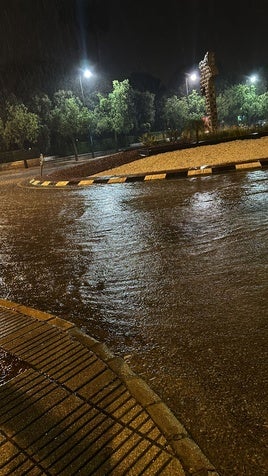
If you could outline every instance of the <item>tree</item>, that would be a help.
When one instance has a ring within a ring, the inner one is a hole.
[[[179,97],[175,95],[167,98],[164,104],[163,109],[163,117],[167,126],[174,129],[175,128],[182,130],[189,121],[190,120],[198,120],[202,118],[205,114],[205,100],[197,91],[193,90],[187,97]]]
[[[0,90],[0,116],[3,121],[4,125],[5,124],[9,116],[9,112],[8,112],[11,105],[13,106],[18,105],[22,103],[13,93],[9,93],[8,91],[4,90]]]
[[[117,80],[113,80],[113,90],[108,96],[110,103],[110,117],[112,129],[114,133],[115,137],[116,144],[118,144],[118,134],[128,134],[135,126],[135,118],[133,98],[133,91],[130,85],[129,80],[123,80],[121,83]]]
[[[205,125],[203,120],[201,119],[190,119],[187,124],[186,127],[183,132],[183,137],[188,139],[189,140],[190,140],[194,137],[195,140],[198,145],[199,139],[199,135],[205,132]]]
[[[260,96],[257,94],[255,85],[251,85],[248,89],[245,90],[245,101],[242,108],[242,112],[246,119],[248,125],[252,125],[256,124],[260,116],[261,105],[260,100]]]
[[[187,103],[177,96],[173,95],[165,100],[163,107],[163,112],[162,114],[164,123],[166,128],[182,130],[187,119]]]
[[[217,99],[218,111],[218,116],[220,121],[229,125],[239,124],[244,125],[250,125],[256,123],[261,112],[260,96],[256,92],[256,87],[253,85],[238,84],[229,88],[219,95]]]
[[[187,115],[189,120],[200,120],[205,114],[205,98],[199,94],[196,90],[193,90],[187,97],[182,100],[187,102]]]
[[[76,143],[76,139],[84,133],[89,132],[89,127],[92,120],[92,114],[87,107],[83,106],[79,98],[75,97],[71,91],[60,90],[54,94],[54,100],[55,106],[52,112],[53,125],[58,134],[63,138],[68,140],[72,145],[74,152],[75,160],[78,160],[78,153]]]
[[[111,107],[111,102],[109,98],[104,96],[100,93],[98,95],[98,103],[94,109],[95,121],[95,133],[98,134],[103,134],[108,133],[112,130]]]
[[[260,119],[265,120],[267,120],[268,118],[268,92],[265,92],[259,96],[260,108]]]
[[[2,150],[3,149],[5,144],[4,135],[4,124],[2,119],[0,117],[0,150]]]
[[[39,131],[39,124],[38,117],[36,114],[29,112],[26,106],[22,104],[15,105],[9,105],[7,108],[7,120],[5,124],[4,133],[4,139],[7,147],[14,145],[21,149],[24,147],[26,142],[33,144],[37,142],[38,135]],[[27,162],[24,158],[24,164],[27,168]]]
[[[139,131],[146,132],[150,131],[153,123],[154,123],[155,113],[155,108],[154,104],[155,96],[154,94],[147,91],[143,92],[137,91],[133,91],[133,98],[135,106],[136,122],[137,128]]]
[[[40,93],[34,95],[31,99],[30,104],[29,102],[29,107],[31,111],[38,115],[40,128],[39,129],[38,141],[37,142],[40,149],[44,152],[48,151],[50,147],[51,133],[51,115],[52,103],[50,99],[46,93]]]

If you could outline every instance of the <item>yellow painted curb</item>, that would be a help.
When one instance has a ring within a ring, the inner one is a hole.
[[[75,327],[75,324],[71,322],[51,314],[26,306],[11,301],[0,299],[0,306],[11,310],[15,310],[23,314],[41,321],[49,321],[50,324],[63,329],[67,330]]]
[[[42,183],[41,186],[47,186],[52,182],[50,181],[46,181]]]
[[[109,179],[107,183],[111,184],[112,183],[124,183],[126,181],[127,177],[113,177]]]
[[[160,179],[165,179],[166,177],[166,173],[161,173],[163,174],[154,174],[146,175],[144,178],[145,181],[149,180]]]
[[[31,183],[34,185],[36,185],[40,184],[40,180],[33,180]]]
[[[70,182],[68,181],[60,181],[56,183],[55,186],[58,187],[65,186]]]
[[[258,161],[254,161],[256,162],[245,163],[237,164],[235,165],[236,169],[245,169],[256,168],[260,168],[262,167],[260,162]]]
[[[40,320],[46,320],[55,319],[55,316],[51,314],[40,311],[33,308],[16,303],[8,300],[0,299],[0,306],[10,309],[16,310],[24,314],[37,319]]]
[[[20,305],[12,301],[4,299],[0,299],[0,306],[4,307],[8,309],[14,309],[18,307]]]
[[[205,169],[188,170],[188,174],[186,175],[190,176],[201,175],[205,175],[212,174],[212,168],[203,168]]]
[[[86,180],[81,180],[78,184],[78,186],[89,185],[93,184],[94,183],[94,179],[87,180],[85,179]]]

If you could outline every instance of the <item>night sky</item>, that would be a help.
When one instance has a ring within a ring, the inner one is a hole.
[[[120,80],[127,78],[134,73],[144,73],[154,76],[167,86],[173,85],[179,82],[179,78],[196,67],[208,50],[214,51],[220,75],[237,77],[255,72],[268,74],[268,37],[267,32],[268,0],[167,0],[160,3],[148,0],[137,1],[129,0],[0,0],[1,11],[0,46],[0,72],[2,76],[2,85],[7,72],[14,75],[19,71],[29,75],[40,65],[52,75],[59,73],[66,76],[75,75],[81,65],[87,61],[97,74]]]

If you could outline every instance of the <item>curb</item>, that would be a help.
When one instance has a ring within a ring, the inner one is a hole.
[[[46,178],[45,180],[33,178],[29,181],[29,186],[46,187],[51,187],[62,188],[72,186],[84,187],[93,185],[126,183],[141,182],[156,180],[172,180],[182,178],[190,178],[209,175],[221,174],[225,173],[260,169],[264,169],[268,167],[268,158],[264,158],[238,163],[226,163],[218,165],[203,165],[199,167],[178,169],[168,171],[150,172],[143,174],[138,174],[107,176],[90,176],[84,179],[51,181]]]
[[[155,392],[151,390],[145,381],[132,371],[128,365],[121,357],[117,357],[110,351],[106,345],[86,334],[77,327],[71,322],[51,314],[47,313],[7,300],[0,299],[0,306],[23,314],[38,320],[43,320],[67,333],[97,355],[122,381],[126,386],[133,397],[149,414],[153,421],[163,434],[173,449],[175,455],[181,463],[188,476],[219,476],[219,474],[198,446],[191,438],[184,426],[179,422],[175,416]]]

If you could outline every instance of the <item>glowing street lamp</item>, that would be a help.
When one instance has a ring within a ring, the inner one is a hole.
[[[258,83],[258,76],[256,74],[252,74],[249,78],[250,85],[251,84],[256,84],[257,81]]]
[[[83,75],[83,78],[88,79],[92,77],[93,75],[93,73],[87,68],[81,73],[80,73],[79,77],[81,92],[83,103],[85,103],[84,91],[83,87],[82,78]]]
[[[186,95],[188,96],[189,94],[189,85],[192,83],[194,83],[199,79],[199,75],[195,72],[191,73],[187,73],[186,72],[185,77]]]
[[[85,78],[89,78],[92,77],[93,73],[87,68],[84,72],[84,74],[83,74]]]

